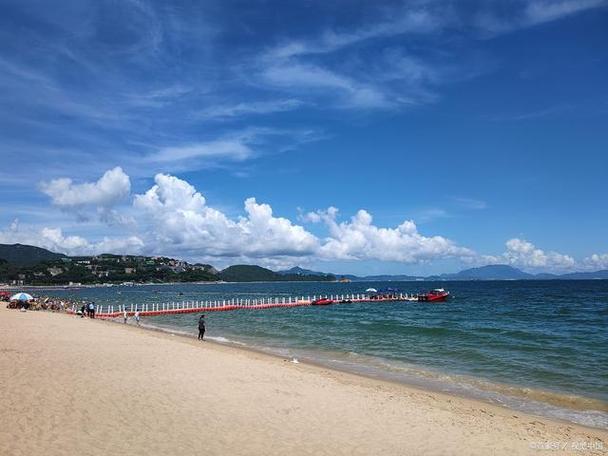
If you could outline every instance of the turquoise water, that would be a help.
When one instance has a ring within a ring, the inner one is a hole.
[[[439,285],[451,291],[453,299],[443,304],[413,303],[375,303],[207,313],[208,336],[219,341],[244,345],[282,355],[368,375],[484,399],[525,411],[551,416],[598,427],[608,428],[608,281],[509,281],[505,282],[381,283],[289,283],[197,284],[102,288],[53,291],[48,294],[95,300],[99,304],[147,303],[168,301],[271,297],[320,294],[360,293],[370,286],[377,288],[392,287],[408,293],[426,290]],[[195,334],[198,315],[193,314],[146,318],[144,323],[172,330]]]

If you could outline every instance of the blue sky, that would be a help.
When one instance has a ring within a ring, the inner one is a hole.
[[[438,0],[399,2],[261,2],[65,1],[50,7],[46,1],[0,1],[0,242],[30,243],[69,253],[124,252],[171,255],[220,265],[247,262],[277,268],[298,265],[339,272],[372,273],[436,273],[491,263],[507,263],[532,271],[564,271],[608,268],[606,177],[608,169],[608,2],[599,0],[449,2]]]

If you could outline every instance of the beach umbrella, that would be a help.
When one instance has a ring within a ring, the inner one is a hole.
[[[10,300],[13,301],[30,301],[34,299],[30,294],[21,292],[11,296]]]
[[[369,288],[364,291],[367,293],[375,293],[378,291],[374,288]]]

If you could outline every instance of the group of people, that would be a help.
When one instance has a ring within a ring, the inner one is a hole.
[[[198,340],[204,340],[205,331],[206,331],[205,315],[201,314],[198,320]],[[129,320],[129,311],[128,313],[125,307],[122,312],[123,324],[127,324]],[[140,325],[140,314],[139,310],[134,310],[133,317],[137,325]]]
[[[82,304],[81,308],[80,309],[81,318],[83,318],[86,316],[93,319],[95,318],[95,314],[96,310],[94,302],[89,302],[88,304],[86,303]]]
[[[96,306],[94,302],[81,302],[64,299],[61,300],[49,297],[42,297],[26,303],[30,309],[37,310],[64,311],[70,311],[80,315],[82,319],[86,316],[93,319],[95,318]],[[205,315],[201,314],[198,320],[198,340],[204,340],[206,328]],[[138,309],[133,314],[133,318],[136,324],[140,326],[140,313]],[[128,324],[129,314],[124,308],[122,314],[124,324]],[[12,301],[6,305],[10,308],[18,308],[20,302]]]
[[[22,309],[24,308],[28,310],[43,310],[57,312],[61,312],[74,307],[75,302],[67,299],[60,299],[48,297],[36,297],[29,301],[22,301],[16,300],[10,301],[8,297],[7,297],[0,300],[7,303],[6,307],[10,309]]]
[[[140,325],[140,315],[139,310],[136,309],[133,316],[137,325]],[[122,312],[123,318],[123,323],[126,324],[128,323],[128,319],[129,317],[128,313],[126,309],[123,309],[123,314]]]

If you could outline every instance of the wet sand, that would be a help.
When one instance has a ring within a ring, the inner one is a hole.
[[[474,455],[503,454],[608,454],[608,432],[545,419],[471,400],[370,379],[306,364],[297,364],[268,355],[114,323],[43,312],[20,312],[1,308],[0,313],[0,455],[12,455],[134,455],[207,454],[216,455],[356,455],[461,454]]]

